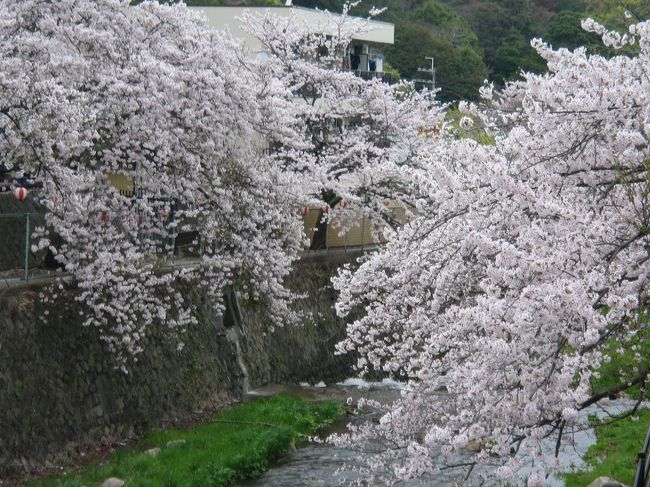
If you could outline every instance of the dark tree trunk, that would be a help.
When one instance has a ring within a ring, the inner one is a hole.
[[[310,246],[310,250],[319,250],[326,249],[327,233],[327,228],[328,224],[327,220],[324,220],[324,210],[322,207],[319,211],[315,229]],[[324,208],[331,209],[342,200],[340,197],[335,195],[332,191],[323,191],[322,198],[325,204]]]

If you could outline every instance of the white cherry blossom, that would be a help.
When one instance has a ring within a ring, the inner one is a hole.
[[[549,65],[549,74],[525,76],[525,80],[509,84],[500,94],[485,86],[486,104],[479,106],[462,105],[463,112],[473,115],[494,138],[494,144],[483,145],[448,132],[418,152],[417,161],[406,170],[410,193],[417,202],[418,215],[356,270],[343,270],[334,282],[341,293],[337,306],[340,314],[356,313],[339,351],[357,353],[360,371],[378,370],[407,380],[410,386],[383,421],[354,430],[352,440],[379,439],[387,450],[372,459],[374,472],[387,471],[397,480],[436,472],[454,462],[443,454],[463,449],[470,439],[484,446],[469,465],[458,466],[461,481],[473,465],[494,464],[500,477],[511,478],[520,466],[513,458],[525,451],[536,462],[527,475],[529,485],[543,485],[544,477],[557,466],[551,455],[542,455],[539,445],[544,438],[561,436],[577,426],[578,412],[608,395],[608,390],[594,395],[590,379],[602,360],[605,343],[616,337],[628,348],[629,340],[649,326],[637,318],[647,305],[650,258],[648,195],[650,100],[650,20],[629,29],[638,40],[639,54],[604,57],[587,55],[585,49],[554,51],[540,42],[534,43]],[[634,383],[646,383],[650,365],[640,360]],[[629,387],[624,383],[614,393]]]

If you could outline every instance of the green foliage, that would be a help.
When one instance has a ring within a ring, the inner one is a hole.
[[[590,419],[596,427],[597,442],[589,448],[584,458],[589,468],[587,471],[579,471],[563,475],[567,487],[583,487],[588,485],[597,478],[603,476],[611,478],[628,485],[632,485],[635,476],[637,454],[642,449],[647,430],[650,424],[650,410],[639,410],[636,418],[628,418],[609,424],[604,424],[594,418]]]
[[[602,23],[608,28],[620,31],[626,31],[629,24],[631,23],[650,19],[650,3],[646,0],[587,0],[587,4],[585,9],[589,16]],[[626,18],[625,12],[630,13],[630,18]]]
[[[439,70],[436,71],[436,84],[441,90],[439,97],[442,101],[461,100],[472,100],[478,98],[478,90],[482,84],[485,77],[485,66],[481,57],[476,51],[468,47],[464,47],[445,52],[441,52],[437,59]]]
[[[426,57],[435,57],[436,85],[441,91],[438,97],[444,101],[464,99],[476,99],[478,90],[485,76],[485,67],[476,36],[465,19],[439,0],[429,0],[425,2],[413,2],[410,13],[406,13],[400,7],[401,0],[393,0],[390,4],[385,18],[395,23],[395,45],[386,47],[386,60],[398,70],[403,78],[430,80],[430,74],[419,72],[417,68],[429,68],[430,64]]]
[[[84,485],[98,485],[107,477],[117,477],[128,481],[128,485],[134,487],[174,486],[211,487],[226,486],[243,479],[258,477],[268,468],[270,462],[286,454],[294,443],[316,433],[342,413],[342,407],[335,402],[313,403],[285,396],[277,396],[270,399],[262,399],[233,407],[217,414],[210,423],[183,430],[173,429],[151,433],[131,448],[118,450],[103,462],[86,466],[82,471],[64,473],[60,475],[43,479],[33,485],[44,487],[54,486],[77,487]],[[145,455],[144,450],[160,446],[161,450],[157,456]],[[184,439],[185,443],[167,446],[169,441]]]
[[[610,362],[603,363],[598,371],[599,377],[592,379],[592,391],[597,394],[614,388],[634,378],[639,373],[639,369],[646,367],[650,364],[650,332],[648,328],[649,317],[645,315],[639,324],[637,334],[623,342],[619,340],[609,340],[605,353]],[[640,391],[639,386],[634,386],[624,392],[634,398],[638,398]],[[645,390],[645,398],[650,400],[650,391]]]
[[[431,28],[434,37],[446,40],[455,47],[460,47],[469,46],[478,50],[478,38],[465,19],[446,5],[436,0],[429,0],[416,10],[412,16],[413,20],[425,24]]]
[[[555,3],[556,6],[554,10],[557,12],[567,11],[584,12],[586,8],[585,0],[557,0]]]
[[[544,21],[549,14],[541,15],[536,13],[534,7],[536,3],[517,0],[491,0],[485,1],[471,0],[466,3],[456,2],[451,3],[465,18],[477,36],[487,68],[491,70],[495,63],[497,50],[510,35],[517,34],[528,40],[540,31],[539,23]]]
[[[493,80],[498,83],[502,84],[508,81],[520,78],[521,71],[539,73],[546,71],[546,61],[530,46],[530,41],[518,34],[512,34],[502,42],[501,46],[497,49],[494,63],[493,76]]]
[[[602,43],[600,36],[583,30],[581,26],[581,22],[586,16],[585,14],[569,11],[561,12],[551,19],[544,33],[543,39],[550,44],[553,48],[557,49],[562,47],[572,49],[582,46],[589,48],[601,47]]]
[[[448,7],[436,0],[429,0],[415,11],[414,19],[427,23],[432,26],[440,28],[447,28],[456,23],[460,22],[466,25],[466,22],[461,17]]]
[[[421,25],[403,21],[401,21],[395,24],[395,45],[386,47],[386,54],[388,61],[394,68],[398,70],[403,77],[410,78],[417,76],[418,67],[423,66],[424,58],[434,48],[435,42],[427,28]]]
[[[429,74],[418,72],[418,68],[427,67],[425,56],[433,56],[435,60],[436,74],[436,87],[441,89],[439,98],[444,101],[449,101],[461,99],[475,99],[478,95],[478,90],[484,78],[485,67],[479,54],[469,46],[454,47],[448,40],[434,37],[430,29],[423,24],[408,22],[397,22],[396,27],[396,35],[395,45],[387,48],[386,53],[387,60],[397,69],[404,78],[411,79],[427,79]]]

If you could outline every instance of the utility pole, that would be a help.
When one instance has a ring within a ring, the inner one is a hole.
[[[430,74],[431,76],[431,89],[434,90],[435,88],[435,72],[434,61],[434,57],[430,57],[428,56],[424,58],[432,63],[430,68],[418,68],[419,73],[420,72],[425,72]]]

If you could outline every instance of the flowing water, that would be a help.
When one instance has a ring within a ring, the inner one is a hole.
[[[361,466],[360,453],[356,450],[338,447],[325,443],[309,443],[290,453],[262,476],[258,479],[240,484],[241,486],[290,487],[312,487],[337,486],[359,478],[349,467]],[[349,379],[342,383],[327,386],[322,383],[311,386],[307,384],[297,385],[271,385],[249,392],[250,397],[268,396],[281,393],[289,394],[311,401],[335,400],[345,403],[350,397],[354,404],[361,398],[373,399],[383,403],[390,403],[399,397],[402,384],[387,380],[377,383],[369,383],[359,379]],[[347,424],[371,420],[374,415],[369,414],[364,416],[347,416],[334,424],[327,433],[347,431]],[[406,484],[410,486],[429,486],[430,482]]]
[[[307,443],[306,445],[291,452],[276,464],[260,478],[240,484],[240,487],[332,487],[346,484],[353,480],[362,480],[348,467],[361,466],[364,454],[355,449],[336,447],[326,443]],[[378,383],[369,383],[359,379],[348,379],[347,381],[334,385],[317,384],[313,385],[272,385],[250,391],[249,397],[269,396],[281,393],[289,394],[312,401],[333,400],[344,402],[350,397],[355,404],[361,397],[388,403],[398,398],[403,385],[393,381],[385,381]],[[593,429],[575,433],[570,440],[563,443],[560,454],[560,460],[564,471],[583,464],[581,457],[595,440]],[[429,478],[397,484],[406,487],[443,486],[454,485],[458,471],[447,474],[438,474],[433,478]],[[346,430],[347,423],[372,420],[373,414],[362,416],[347,416],[334,425],[328,432],[341,432]],[[631,407],[619,400],[615,405],[610,403],[609,411],[615,413]],[[550,440],[543,448],[547,455],[552,455],[555,448],[555,442]],[[555,478],[550,478],[547,485],[554,487],[562,486],[563,482]],[[583,414],[602,413],[603,409],[593,408]],[[471,459],[471,452],[460,456],[458,460]],[[483,466],[481,471],[473,470],[476,475],[492,467]],[[384,485],[367,483],[363,485]]]

